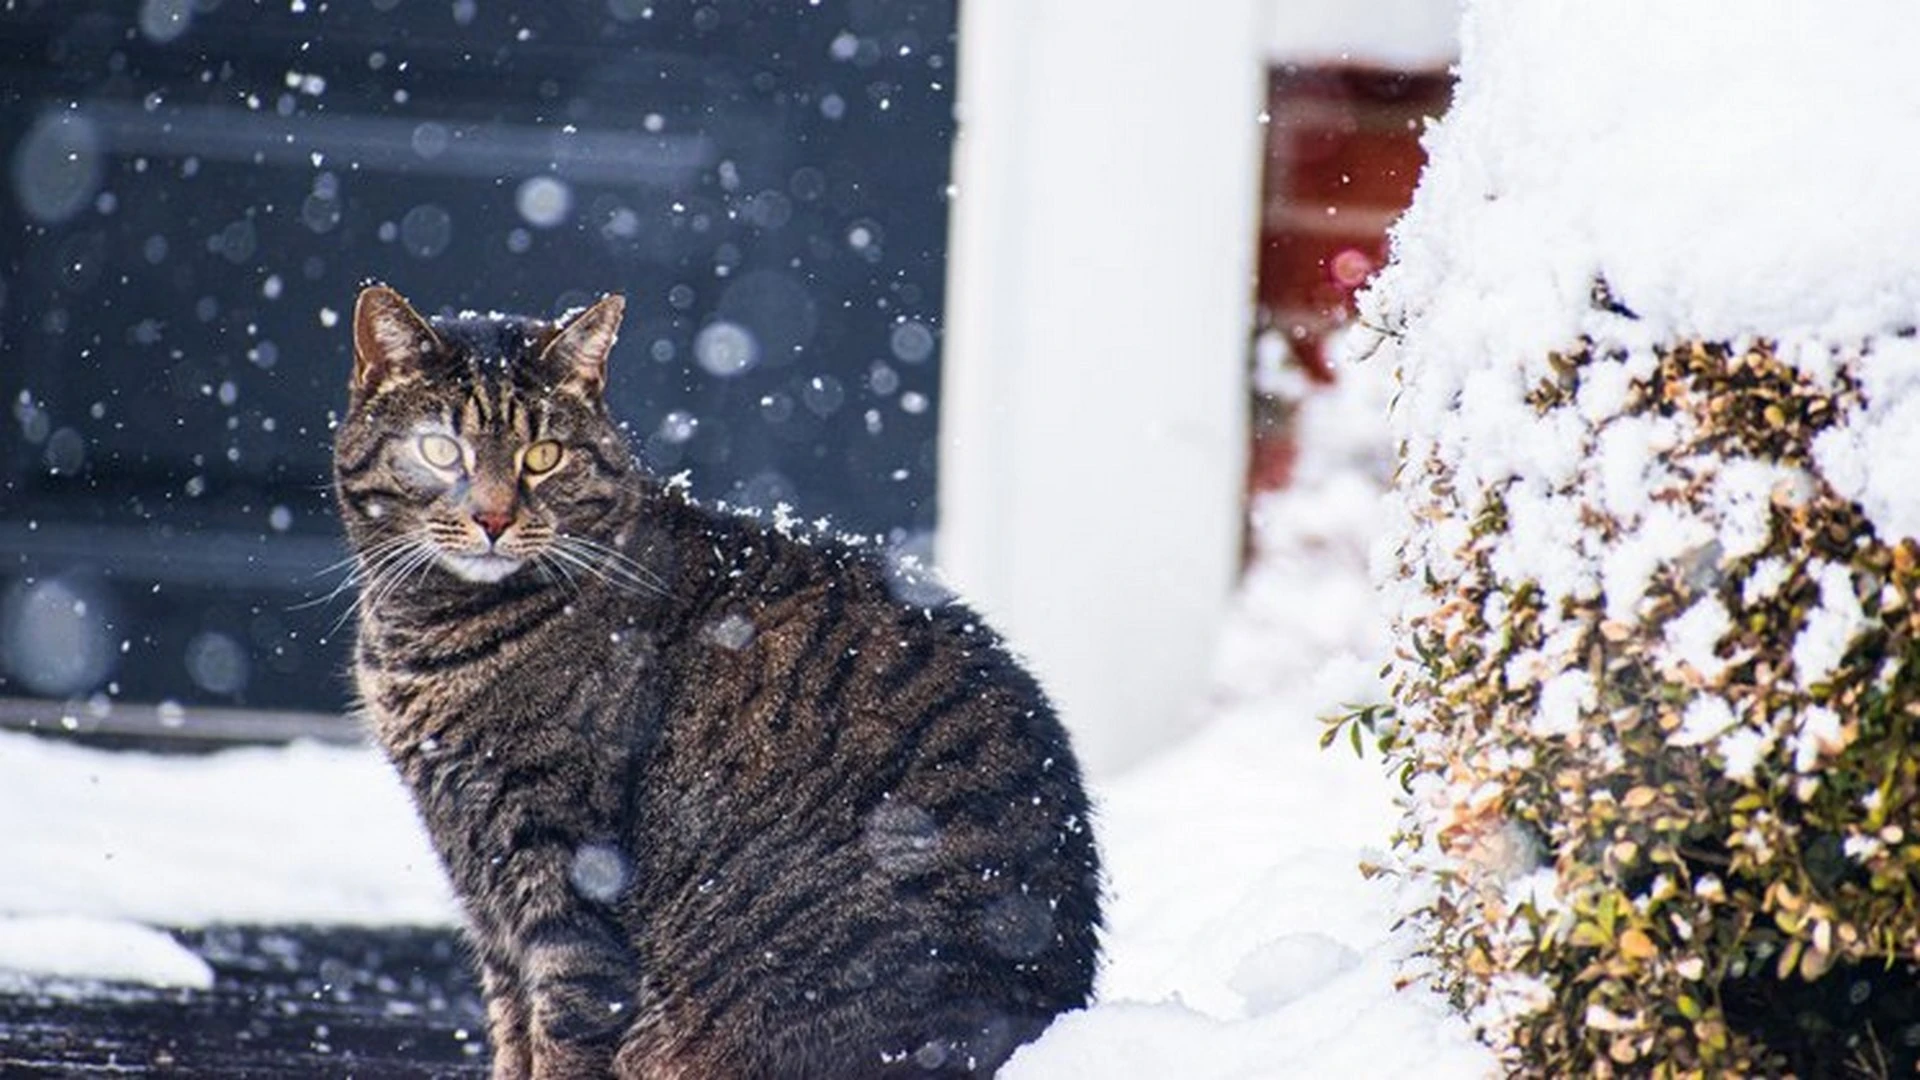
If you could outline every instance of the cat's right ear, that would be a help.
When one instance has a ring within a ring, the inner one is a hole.
[[[604,390],[608,355],[613,347],[623,318],[625,298],[617,293],[604,295],[590,307],[565,317],[551,340],[541,352],[541,362],[556,373],[560,388],[570,390],[588,401],[598,401]]]
[[[361,397],[373,393],[394,378],[417,370],[420,360],[440,348],[439,340],[427,323],[398,292],[384,285],[371,285],[359,292],[354,311],[354,345],[355,359],[353,388]]]

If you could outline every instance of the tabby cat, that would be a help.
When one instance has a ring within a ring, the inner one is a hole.
[[[1086,1004],[1094,973],[1100,910],[1097,860],[1075,756],[1042,691],[977,616],[959,604],[915,605],[870,551],[705,508],[641,470],[603,401],[606,364],[624,308],[616,294],[556,323],[513,316],[422,318],[394,290],[372,285],[356,301],[350,407],[335,437],[335,489],[357,564],[360,592],[354,676],[374,734],[407,784],[463,904],[485,994],[495,1077],[838,1078],[989,1074],[1059,1013]]]

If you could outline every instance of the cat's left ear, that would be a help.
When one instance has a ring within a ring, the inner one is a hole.
[[[594,304],[565,322],[542,352],[542,364],[559,373],[561,387],[579,393],[589,401],[598,400],[604,389],[607,358],[615,343],[626,303],[620,294],[607,294]]]
[[[356,300],[353,317],[355,364],[352,387],[357,394],[369,394],[398,377],[417,372],[422,360],[440,348],[440,342],[429,325],[397,291],[376,283],[361,290]]]

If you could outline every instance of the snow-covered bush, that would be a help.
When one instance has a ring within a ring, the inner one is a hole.
[[[1550,360],[1557,372],[1525,395],[1540,433],[1573,427],[1586,451],[1557,486],[1523,475],[1465,497],[1439,458],[1407,462],[1408,504],[1435,523],[1404,555],[1421,599],[1404,610],[1395,691],[1401,722],[1395,748],[1417,775],[1409,839],[1436,889],[1426,910],[1444,982],[1495,1025],[1517,1062],[1546,1072],[1648,1062],[1750,1073],[1770,1066],[1763,1035],[1728,1024],[1724,984],[1750,974],[1816,979],[1843,959],[1905,961],[1920,955],[1920,755],[1909,748],[1920,700],[1920,548],[1883,541],[1857,506],[1820,475],[1821,450],[1845,455],[1834,421],[1862,414],[1862,369],[1920,361],[1914,345],[1892,338],[1843,356],[1824,380],[1782,361],[1774,344],[1687,344],[1640,354],[1596,343]]]
[[[1871,1028],[1816,1010],[1784,1025],[1769,1004],[1845,971],[1911,983],[1920,952],[1920,595],[1920,345],[1912,337],[1920,309],[1920,155],[1884,136],[1920,105],[1900,58],[1905,14],[1896,4],[1860,4],[1840,16],[1802,5],[1762,5],[1728,16],[1709,4],[1643,2],[1580,6],[1488,0],[1469,7],[1457,104],[1428,137],[1431,165],[1368,305],[1399,374],[1397,520],[1381,563],[1396,627],[1388,755],[1411,779],[1399,867],[1418,887],[1431,976],[1477,1019],[1513,1071],[1531,1075],[1748,1075],[1913,1059],[1920,1027]]]

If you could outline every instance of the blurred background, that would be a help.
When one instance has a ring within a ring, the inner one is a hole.
[[[643,458],[708,500],[795,510],[940,564],[1036,664],[1097,772],[1123,768],[1183,734],[1199,711],[1217,623],[1243,562],[1246,495],[1287,482],[1294,403],[1331,377],[1320,344],[1350,317],[1349,297],[1384,256],[1384,229],[1413,190],[1421,119],[1445,108],[1451,6],[1411,0],[1356,5],[1220,0],[1191,17],[1136,3],[955,4],[954,0],[563,0],[535,5],[470,0],[9,0],[1,14],[0,401],[0,724],[85,733],[260,738],[302,733],[346,740],[341,545],[327,490],[330,423],[343,406],[352,295],[368,279],[393,283],[425,311],[498,310],[551,315],[616,289],[631,299],[610,392]]]
[[[10,3],[0,21],[0,131],[11,196],[0,202],[0,391],[10,411],[0,452],[0,695],[77,703],[79,718],[167,703],[162,722],[207,705],[331,714],[344,705],[342,635],[328,633],[346,603],[304,604],[333,586],[323,570],[344,556],[327,489],[331,419],[344,407],[350,306],[361,282],[390,281],[425,311],[496,310],[552,315],[618,289],[632,301],[612,376],[613,407],[654,469],[689,473],[698,496],[767,509],[782,501],[856,532],[923,549],[935,520],[933,489],[953,96],[953,4],[937,0],[877,3],[473,2],[170,0],[86,3]]]

